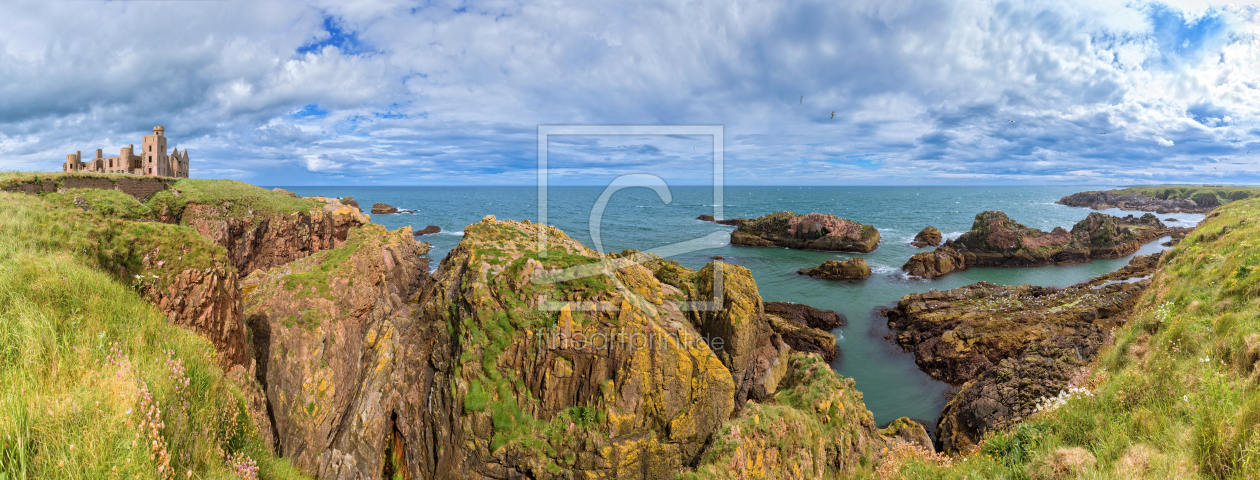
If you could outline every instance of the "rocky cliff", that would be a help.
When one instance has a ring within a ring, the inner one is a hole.
[[[388,233],[382,226],[370,225],[352,230],[343,247],[319,253],[252,276],[243,283],[246,311],[258,360],[258,378],[266,390],[267,404],[279,451],[302,470],[324,479],[356,479],[379,478],[389,461],[385,452],[393,446],[396,416],[402,411],[405,397],[416,392],[416,386],[406,382],[407,363],[425,360],[407,355],[420,345],[405,344],[401,333],[416,328],[414,301],[427,280],[427,259],[421,258],[408,228]]]
[[[350,229],[370,222],[369,218],[356,208],[341,203],[339,199],[318,197],[295,199],[285,208],[267,208],[263,204],[255,208],[252,204],[274,201],[273,196],[287,196],[283,193],[261,190],[249,194],[205,199],[179,197],[182,183],[177,183],[172,189],[161,192],[151,201],[160,221],[186,225],[217,244],[226,248],[234,266],[241,272],[247,274],[256,270],[266,270],[344,243]]]
[[[1131,215],[1122,218],[1094,212],[1073,226],[1070,232],[1059,227],[1049,232],[1029,228],[1012,220],[999,210],[978,213],[970,231],[932,251],[917,253],[901,268],[913,277],[934,278],[971,267],[990,266],[1014,267],[1077,263],[1096,258],[1116,258],[1136,252],[1142,245],[1158,238],[1182,230],[1168,228],[1152,214],[1135,217]]]
[[[1061,198],[1056,203],[1069,206],[1086,207],[1098,210],[1117,208],[1127,210],[1140,210],[1162,214],[1167,213],[1206,213],[1221,205],[1220,199],[1215,195],[1208,193],[1199,194],[1190,198],[1158,198],[1145,192],[1135,191],[1111,190],[1109,191],[1089,191],[1075,193]]]
[[[747,220],[731,233],[731,243],[736,245],[755,246],[778,246],[800,249],[830,251],[842,251],[868,253],[876,249],[880,241],[879,231],[872,226],[826,214],[814,213],[799,215],[789,211],[769,214],[755,219]]]

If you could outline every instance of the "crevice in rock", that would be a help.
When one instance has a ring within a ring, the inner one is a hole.
[[[272,448],[277,454],[281,454],[281,443],[272,403],[272,394],[269,389],[267,380],[268,362],[270,358],[271,340],[270,327],[267,322],[254,317],[247,317],[246,322],[248,327],[253,334],[253,347],[256,364],[255,376],[261,387],[266,401],[266,413],[273,440]]]

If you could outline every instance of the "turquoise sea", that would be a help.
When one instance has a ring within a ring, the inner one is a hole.
[[[933,380],[919,370],[910,355],[885,339],[889,331],[877,309],[892,305],[905,294],[957,287],[984,280],[995,284],[1065,286],[1120,268],[1128,258],[1065,266],[1022,268],[975,268],[933,281],[909,280],[900,274],[900,266],[917,250],[908,243],[924,226],[936,226],[948,237],[956,237],[969,229],[977,212],[1000,209],[1024,225],[1045,230],[1060,226],[1069,229],[1091,210],[1053,204],[1058,198],[1079,191],[1114,187],[725,187],[724,192],[724,218],[755,217],[781,210],[828,213],[876,226],[884,239],[876,251],[869,254],[800,251],[777,248],[729,246],[724,235],[695,251],[670,258],[697,269],[716,255],[751,269],[764,300],[794,302],[839,312],[847,316],[849,324],[835,331],[842,354],[833,366],[839,373],[854,378],[877,422],[882,425],[904,415],[933,424],[945,404],[948,385]],[[502,219],[538,221],[538,190],[533,187],[281,187],[305,196],[353,197],[367,210],[375,201],[415,210],[416,214],[372,215],[372,221],[392,229],[407,225],[419,230],[430,224],[442,227],[443,233],[421,237],[433,245],[431,269],[460,241],[463,227],[490,214]],[[715,213],[712,187],[671,187],[672,201],[666,205],[652,190],[637,188],[618,191],[607,204],[600,227],[604,252],[628,248],[646,250],[700,238],[715,232],[728,232],[734,228],[695,220],[698,215]],[[588,246],[593,246],[589,226],[592,209],[603,191],[602,187],[551,187],[548,191],[547,221]],[[796,274],[798,269],[816,266],[829,259],[843,259],[861,255],[875,272],[865,281],[835,281],[814,279]],[[1204,215],[1170,214],[1159,218],[1176,218],[1175,226],[1194,226]],[[1145,246],[1139,253],[1159,251],[1161,239]],[[1139,212],[1111,210],[1104,213],[1121,216]]]

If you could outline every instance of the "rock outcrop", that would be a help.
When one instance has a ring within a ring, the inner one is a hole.
[[[355,209],[361,212],[361,208],[357,201],[352,197],[348,196],[340,199],[340,203],[344,205]]]
[[[889,424],[887,427],[880,429],[880,434],[886,438],[893,439],[924,448],[929,451],[935,451],[933,442],[924,425],[907,417],[900,417]]]
[[[371,214],[390,214],[397,213],[400,211],[396,207],[383,203],[374,203],[371,209]]]
[[[1118,258],[1135,252],[1144,244],[1177,230],[1168,228],[1150,213],[1138,218],[1131,215],[1121,218],[1094,212],[1073,226],[1070,232],[1058,226],[1050,232],[1029,228],[1012,220],[1001,211],[990,211],[977,214],[971,230],[955,240],[950,240],[933,251],[916,253],[901,269],[911,275],[923,278],[934,278],[971,267],[991,266],[1016,267],[1078,263],[1097,258]]]
[[[1216,195],[1204,192],[1189,198],[1157,198],[1146,193],[1120,190],[1090,191],[1076,193],[1063,197],[1056,203],[1069,206],[1086,207],[1098,210],[1117,208],[1128,210],[1138,210],[1159,213],[1206,213],[1221,205],[1221,201]]]
[[[1092,360],[1112,329],[1125,324],[1130,307],[1150,284],[1149,278],[1157,269],[1162,253],[1135,257],[1125,268],[1069,287],[999,286],[982,282],[950,290],[908,295],[898,302],[898,307],[885,311],[896,342],[914,355],[917,365],[932,377],[962,388],[945,410],[937,426],[943,452],[955,453],[977,441],[986,429],[1003,426],[1028,416],[1039,398],[1067,389],[1067,380],[1081,366]]]
[[[429,360],[416,354],[421,345],[404,342],[403,333],[416,329],[414,301],[427,280],[427,259],[420,258],[407,227],[390,233],[376,224],[354,229],[346,244],[334,250],[322,252],[249,277],[244,283],[245,305],[258,362],[258,377],[266,392],[278,450],[300,469],[319,478],[338,479],[379,478],[387,460],[385,453],[397,436],[396,420],[409,396],[416,394],[420,385],[408,383],[408,365]]]
[[[843,261],[829,260],[817,267],[799,270],[798,274],[806,275],[817,278],[838,280],[853,279],[863,279],[868,278],[871,274],[871,270],[862,258],[853,258]]]
[[[942,235],[939,229],[929,226],[919,232],[914,238],[911,243],[912,246],[919,248],[930,246],[937,246],[941,244],[942,240]]]
[[[779,316],[798,324],[826,331],[834,330],[847,324],[847,318],[838,312],[814,308],[806,305],[784,302],[763,302],[765,313]]]
[[[786,211],[773,213],[747,221],[731,232],[731,243],[735,245],[754,246],[778,246],[797,249],[870,253],[876,249],[880,241],[879,232],[874,227],[828,214],[812,213],[799,216],[793,212]]]

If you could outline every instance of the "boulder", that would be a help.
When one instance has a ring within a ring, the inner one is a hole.
[[[941,244],[942,240],[942,235],[939,229],[929,226],[926,227],[917,234],[911,243],[912,246],[919,248],[930,246],[937,246]]]
[[[871,270],[862,258],[852,258],[844,261],[828,260],[821,265],[810,269],[800,269],[797,274],[808,275],[812,277],[837,280],[846,279],[863,279],[868,278],[871,274]]]
[[[439,233],[442,231],[440,227],[435,225],[430,225],[425,228],[421,230],[415,231],[413,235],[416,236],[426,235]]]
[[[842,251],[868,253],[876,249],[880,241],[879,231],[874,227],[828,214],[813,213],[801,215],[788,211],[769,214],[755,219],[748,220],[731,233],[731,243],[736,245],[753,246],[778,246],[798,249],[832,251]]]
[[[387,204],[377,202],[379,203],[374,203],[371,209],[371,214],[389,214],[398,213],[399,210],[397,208]]]
[[[921,447],[929,451],[935,451],[933,442],[927,431],[926,427],[921,423],[906,417],[900,417],[892,422],[887,426],[879,430],[883,437],[890,439]]]

